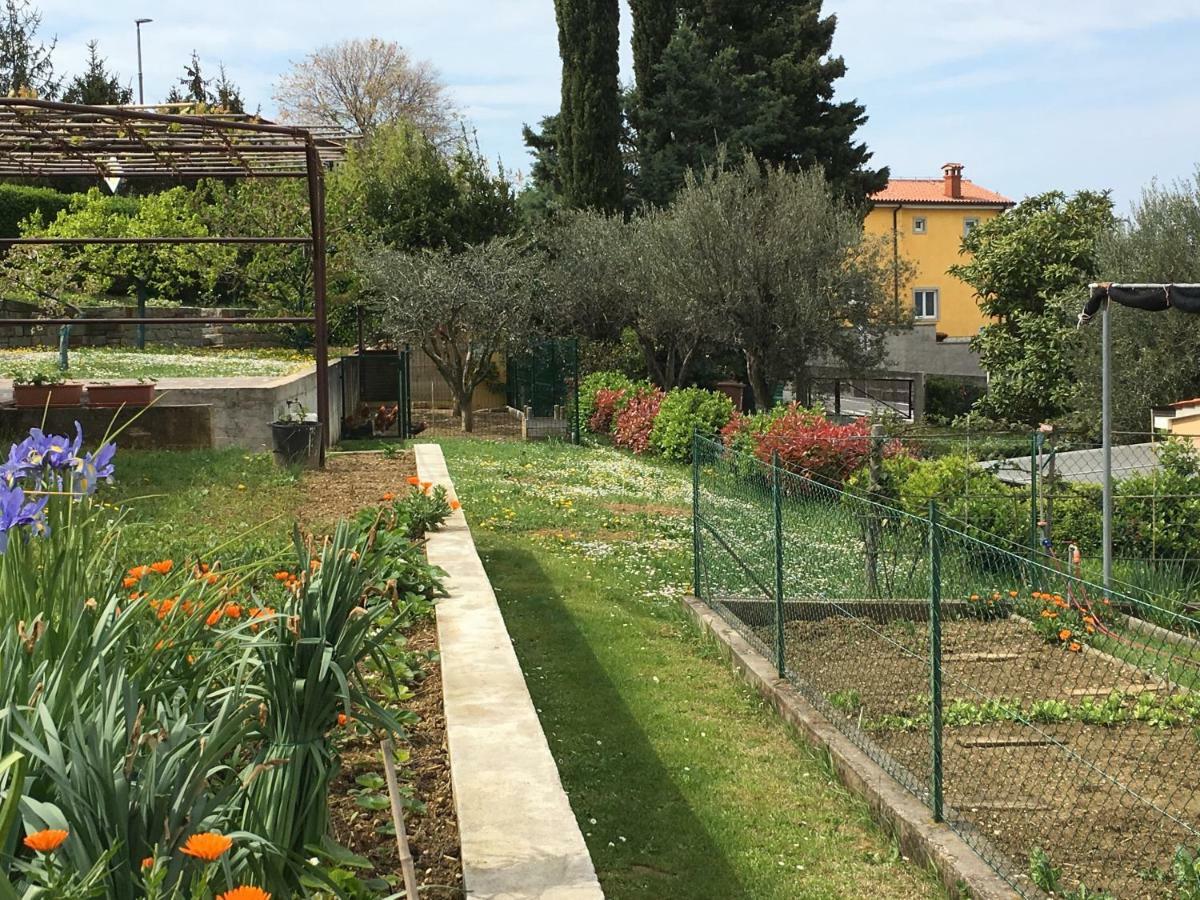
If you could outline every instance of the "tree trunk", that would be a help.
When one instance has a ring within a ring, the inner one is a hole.
[[[469,399],[461,405],[461,414],[462,430],[465,434],[473,432],[473,410]]]
[[[745,351],[747,377],[753,392],[756,409],[761,412],[770,409],[773,403],[773,395],[766,379],[766,374],[763,367],[759,362],[756,355],[749,351]]]

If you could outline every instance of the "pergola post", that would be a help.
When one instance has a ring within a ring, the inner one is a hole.
[[[312,257],[315,345],[315,358],[317,381],[317,414],[321,428],[320,465],[324,466],[326,449],[331,434],[330,421],[330,403],[328,377],[328,337],[326,300],[327,284],[323,170],[320,155],[315,145],[310,139],[307,144],[306,159],[312,238]]]

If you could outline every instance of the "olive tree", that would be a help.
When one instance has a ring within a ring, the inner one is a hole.
[[[746,157],[735,167],[718,165],[688,176],[684,187],[661,219],[663,254],[653,260],[669,298],[705,311],[714,339],[741,354],[757,406],[765,409],[772,404],[772,384],[791,378],[806,384],[813,364],[832,364],[851,369],[867,368],[884,358],[883,338],[889,328],[902,324],[886,290],[892,267],[883,242],[863,235],[861,211],[838,197],[819,169],[792,172]]]
[[[472,397],[477,387],[495,374],[495,360],[506,348],[523,345],[535,331],[542,317],[545,294],[540,285],[541,258],[520,240],[501,237],[454,252],[444,249],[408,253],[383,247],[364,253],[359,265],[381,321],[397,343],[407,342],[420,348],[430,358],[449,387],[465,433],[473,430]]]
[[[592,211],[560,213],[544,238],[551,260],[547,273],[548,286],[554,296],[556,316],[571,320],[578,329],[592,337],[612,339],[627,327],[635,333],[650,379],[666,390],[688,384],[693,367],[715,325],[700,299],[679,290],[677,239],[670,216],[654,210],[627,223],[621,215]]]

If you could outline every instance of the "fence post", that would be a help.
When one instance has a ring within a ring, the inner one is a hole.
[[[572,338],[570,345],[572,349],[572,375],[571,379],[572,391],[571,407],[572,411],[571,429],[572,433],[572,443],[578,446],[581,442],[581,426],[579,402],[579,384],[580,378],[579,345],[578,338]]]
[[[701,538],[699,489],[700,483],[699,474],[700,470],[699,461],[700,449],[698,434],[693,429],[692,442],[692,508],[693,530],[693,593],[699,599],[703,599],[701,592]]]
[[[1039,517],[1038,486],[1038,480],[1040,464],[1039,455],[1039,443],[1040,433],[1031,434],[1030,466],[1030,551],[1036,557],[1040,552]]]
[[[876,504],[882,487],[883,469],[884,425],[878,423],[871,425],[868,471],[868,495],[873,502],[868,506],[864,547],[865,580],[869,599],[879,599],[878,572],[880,533],[880,518]]]
[[[780,678],[786,677],[786,667],[784,617],[784,586],[781,470],[779,453],[776,449],[772,454],[772,488],[774,531],[775,602],[777,671]]]
[[[931,741],[931,782],[930,803],[934,821],[939,823],[943,818],[943,733],[942,710],[941,591],[941,535],[936,501],[929,502],[930,594],[929,626],[930,630]]]

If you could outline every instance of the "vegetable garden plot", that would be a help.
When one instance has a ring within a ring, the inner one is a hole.
[[[1099,588],[1083,579],[1077,567],[1044,558],[1024,558],[929,519],[908,516],[870,500],[699,443],[694,478],[698,593],[775,664],[847,735],[950,825],[1023,894],[1106,891],[1118,897],[1175,896],[1195,886],[1194,850],[1200,841],[1200,777],[1189,763],[1200,745],[1200,646],[1191,637],[1196,623],[1156,606]]]

